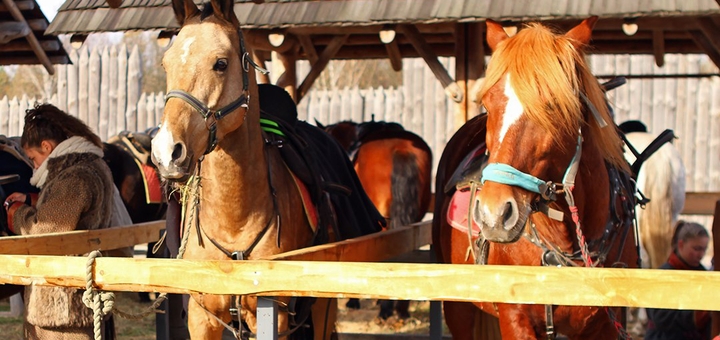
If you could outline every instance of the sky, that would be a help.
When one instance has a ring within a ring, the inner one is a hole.
[[[64,2],[64,0],[36,0],[40,7],[42,11],[50,23],[54,18],[58,9]]]

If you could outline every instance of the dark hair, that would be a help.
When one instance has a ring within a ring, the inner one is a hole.
[[[59,144],[70,137],[77,136],[83,137],[97,146],[102,148],[102,141],[86,124],[79,119],[68,114],[51,104],[42,104],[38,103],[31,109],[26,110],[25,122],[21,139],[21,144],[23,148],[32,147],[39,147],[42,141],[47,140],[51,140]]]
[[[679,220],[676,225],[672,240],[672,245],[673,251],[676,251],[678,247],[678,243],[680,240],[684,241],[695,238],[700,237],[708,237],[709,239],[709,234],[705,227],[698,223]]]

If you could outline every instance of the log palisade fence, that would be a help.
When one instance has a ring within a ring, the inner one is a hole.
[[[665,67],[655,67],[653,56],[608,55],[590,57],[591,67],[597,75],[653,75],[660,78],[629,79],[627,84],[611,92],[609,96],[614,108],[617,122],[638,118],[646,123],[651,132],[656,134],[667,128],[673,129],[679,138],[675,142],[683,157],[687,170],[687,192],[720,192],[720,85],[718,71],[704,55],[670,55],[665,56]],[[22,130],[24,111],[36,101],[49,101],[84,120],[103,140],[123,130],[142,131],[159,123],[164,105],[164,93],[141,93],[142,61],[137,46],[129,50],[124,44],[107,48],[88,50],[84,48],[69,52],[74,65],[58,65],[57,70],[57,87],[51,98],[0,98],[0,134],[11,136],[19,135]],[[426,139],[433,150],[435,168],[446,143],[456,130],[448,113],[454,111],[454,103],[445,96],[442,87],[421,59],[408,59],[403,61],[403,86],[396,88],[346,88],[335,90],[312,90],[298,106],[299,118],[314,124],[315,118],[326,125],[342,120],[367,121],[374,115],[376,120],[396,121]],[[455,67],[453,58],[441,58],[441,62],[452,75]],[[300,64],[298,68],[300,79],[309,71],[309,66]],[[671,77],[678,74],[709,74],[702,77]]]

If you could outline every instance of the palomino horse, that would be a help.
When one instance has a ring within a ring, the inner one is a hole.
[[[181,28],[176,38],[163,57],[163,65],[167,74],[168,93],[160,129],[152,142],[152,155],[162,177],[184,192],[185,218],[183,237],[187,240],[180,254],[186,259],[225,260],[257,259],[317,244],[316,236],[327,228],[323,219],[323,203],[318,206],[320,221],[313,230],[313,217],[306,213],[301,186],[294,176],[304,176],[297,172],[289,172],[282,156],[302,157],[307,152],[317,152],[324,147],[333,147],[342,155],[341,147],[318,128],[311,128],[326,139],[322,146],[305,149],[291,155],[290,144],[277,139],[279,134],[263,131],[261,124],[270,131],[285,123],[281,121],[268,122],[260,116],[259,90],[249,52],[245,48],[238,20],[233,10],[234,0],[212,1],[201,10],[190,0],[173,0],[173,9]],[[237,297],[202,294],[192,294],[188,306],[188,328],[193,339],[219,339],[224,327],[236,329],[227,323],[245,323],[251,332],[257,332],[256,314],[257,298],[252,296]],[[334,327],[335,300],[318,299],[312,306],[313,331],[315,339],[329,339]],[[286,308],[278,311],[278,330],[282,338],[288,337],[292,317]],[[322,186],[330,196],[335,191],[343,191],[345,196],[357,195],[357,190],[343,190],[333,183]],[[327,232],[329,240],[360,235],[342,235],[343,229],[333,229]],[[342,164],[357,179],[346,158],[338,157]],[[290,298],[278,298],[278,304],[291,307]],[[379,231],[381,224],[366,227],[371,231]],[[368,214],[363,213],[352,218],[359,219]],[[321,163],[318,159],[305,165]],[[314,186],[307,186],[312,196]],[[339,220],[346,214],[337,213]],[[295,123],[294,128],[306,125]],[[325,192],[320,197],[327,200]]]
[[[430,203],[431,194],[432,151],[425,141],[419,136],[403,128],[400,124],[394,123],[370,121],[358,124],[350,121],[344,121],[324,127],[316,120],[316,124],[338,140],[350,156],[363,188],[380,212],[390,222],[390,228],[405,226],[422,220]],[[384,320],[393,315],[393,300],[380,301],[381,309],[378,316]],[[409,318],[409,301],[398,301],[395,310],[399,319]],[[359,302],[352,298],[347,306],[359,308]]]
[[[627,163],[623,157],[622,142],[609,114],[602,89],[586,65],[582,49],[589,41],[596,17],[591,17],[561,36],[539,24],[531,24],[510,38],[499,23],[487,20],[487,42],[493,52],[482,88],[476,97],[489,112],[470,121],[456,133],[446,147],[438,168],[433,240],[439,258],[442,262],[515,265],[604,266],[638,267],[638,255],[633,232],[634,196]],[[506,339],[535,339],[561,333],[572,339],[615,339],[622,330],[614,321],[615,309],[592,307],[525,305],[497,303],[475,303],[484,312],[498,316],[502,337]],[[445,319],[455,339],[472,339],[473,313],[463,303],[445,303]],[[454,224],[463,217],[466,224]],[[487,167],[476,166],[487,162]]]

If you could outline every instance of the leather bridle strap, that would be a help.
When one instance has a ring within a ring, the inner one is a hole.
[[[213,150],[217,144],[217,138],[216,134],[217,130],[217,121],[219,120],[231,112],[241,107],[248,108],[248,98],[245,92],[237,99],[223,108],[214,111],[210,109],[201,101],[185,91],[179,90],[170,90],[165,97],[165,102],[172,98],[178,98],[184,101],[191,106],[202,115],[205,120],[209,134],[208,145],[204,153],[207,154]]]

